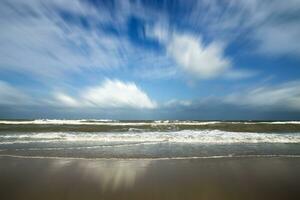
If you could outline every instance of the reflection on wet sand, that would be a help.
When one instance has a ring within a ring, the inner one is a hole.
[[[49,163],[51,164],[46,168],[49,172],[45,172],[51,175],[60,174],[67,170],[71,168],[74,172],[80,176],[80,179],[89,180],[97,184],[103,192],[108,191],[115,191],[119,189],[129,189],[133,187],[137,179],[145,173],[149,164],[150,164],[151,160],[144,160],[143,162],[131,160],[131,161],[121,161],[108,160],[100,162],[96,160],[84,160],[79,159],[77,160],[59,159]]]
[[[76,164],[79,171],[81,171],[83,177],[94,179],[96,183],[98,181],[102,191],[106,191],[108,190],[115,191],[119,189],[129,189],[133,187],[137,179],[145,173],[150,162],[150,161],[139,162],[133,161],[129,162],[123,161],[115,162],[117,161],[108,161],[100,163],[96,161],[91,161],[86,163],[80,162]]]
[[[0,199],[28,199],[32,200],[39,199],[70,199],[74,200],[81,199],[141,199],[145,200],[150,199],[251,199],[300,199],[299,185],[300,175],[299,171],[300,163],[300,158],[282,158],[278,157],[270,158],[236,158],[214,159],[176,160],[115,160],[71,159],[47,159],[0,157]]]

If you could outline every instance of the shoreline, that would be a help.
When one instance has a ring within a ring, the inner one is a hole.
[[[235,159],[252,158],[300,158],[300,155],[248,155],[235,155],[215,156],[201,156],[181,157],[163,157],[151,158],[147,157],[143,158],[142,157],[136,158],[128,158],[124,157],[124,158],[120,157],[104,158],[100,158],[94,157],[96,158],[82,157],[70,157],[50,156],[28,156],[18,155],[4,154],[0,154],[0,158],[6,158],[4,157],[10,158],[31,159],[43,159],[64,160],[83,160],[94,161],[92,160],[99,161],[141,161],[145,160],[145,161],[176,160],[189,160],[216,159],[228,159],[233,158],[231,159],[237,158]]]

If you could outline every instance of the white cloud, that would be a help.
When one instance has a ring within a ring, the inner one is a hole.
[[[184,33],[179,33],[175,31],[169,33],[164,27],[168,25],[163,26],[158,24],[153,27],[147,27],[146,31],[146,35],[151,38],[155,38],[162,44],[166,47],[167,53],[170,58],[174,60],[181,70],[188,74],[192,77],[201,79],[205,79],[218,77],[222,77],[226,79],[239,79],[248,78],[254,76],[258,74],[258,72],[253,70],[237,69],[233,68],[232,63],[230,58],[226,56],[224,52],[225,46],[222,42],[212,42],[208,44],[204,44],[202,40],[200,34],[197,38],[195,35]],[[164,67],[160,70],[162,75],[167,75]],[[177,69],[174,67],[173,72],[179,74]],[[159,70],[152,69],[151,70],[157,71]]]
[[[116,80],[106,80],[103,84],[97,87],[92,87],[83,92],[81,96],[93,105],[101,107],[119,107],[142,108],[154,108],[156,103],[152,102],[145,92],[140,89],[133,83],[127,83]]]
[[[167,46],[167,50],[169,55],[173,57],[180,67],[189,74],[198,78],[212,78],[220,75],[230,68],[231,63],[229,59],[224,56],[223,48],[221,44],[216,43],[212,43],[205,46],[200,37],[198,40],[196,37],[190,35],[184,34],[175,34]]]
[[[158,41],[166,47],[167,53],[177,64],[181,70],[188,74],[192,77],[202,79],[214,78],[220,76],[224,77],[226,79],[237,79],[248,78],[257,74],[255,72],[250,70],[232,69],[232,65],[231,60],[224,53],[225,46],[223,43],[214,41],[208,44],[204,43],[200,34],[198,36],[187,33],[180,33],[175,31],[171,31],[165,28],[169,26],[165,23],[166,24],[157,24],[153,26],[148,26],[146,29],[146,34],[148,37],[157,39]],[[174,71],[176,69],[174,66]],[[163,70],[161,70],[163,75]]]
[[[55,93],[54,98],[57,106],[80,107],[86,107],[109,108],[118,108],[151,109],[156,107],[156,103],[150,99],[144,91],[137,87],[135,83],[129,82],[124,82],[117,80],[113,80],[107,79],[100,85],[86,88],[80,91],[76,97],[73,97],[63,93]]]
[[[224,98],[226,103],[231,103],[237,105],[241,105],[258,107],[265,108],[275,107],[281,109],[300,110],[300,84],[299,80],[294,82],[290,82],[274,86],[263,86],[252,89],[245,92],[232,94]]]

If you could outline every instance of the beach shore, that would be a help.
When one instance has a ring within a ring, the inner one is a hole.
[[[46,158],[21,158],[2,156],[0,160],[0,199],[7,199],[70,199],[74,200],[79,199],[183,199],[265,199],[300,199],[300,158],[269,157],[221,158],[166,160],[160,160],[142,159],[134,160],[76,159]]]

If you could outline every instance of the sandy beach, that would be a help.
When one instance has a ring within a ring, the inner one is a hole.
[[[300,199],[300,193],[300,162],[300,158],[269,157],[227,158],[155,160],[147,159],[128,160],[82,159],[38,158],[26,158],[1,156],[0,161],[0,199],[69,199],[75,200],[80,199],[220,199]]]

